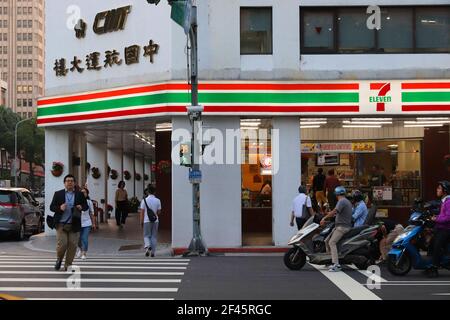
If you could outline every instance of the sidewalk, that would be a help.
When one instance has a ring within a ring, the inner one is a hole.
[[[105,223],[99,223],[99,229],[90,233],[88,255],[135,255],[137,256],[144,255],[143,244],[142,230],[139,224],[137,214],[130,214],[123,229],[119,229],[116,224],[114,219],[110,219]],[[28,249],[43,252],[54,253],[56,244],[56,236],[47,236],[43,233],[32,237],[29,242],[23,244]],[[156,256],[172,256],[172,251],[170,244],[170,234],[166,231],[160,230],[158,237],[158,242]]]

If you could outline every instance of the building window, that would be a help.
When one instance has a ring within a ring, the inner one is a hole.
[[[240,13],[240,50],[242,55],[247,54],[272,54],[272,7],[242,7]]]
[[[22,100],[21,99],[17,99],[17,105],[18,107],[22,107]]]
[[[429,7],[419,6],[415,7],[407,6],[381,7],[381,30],[368,29],[366,24],[369,16],[366,12],[367,7],[300,7],[300,50],[302,54],[334,54],[339,53],[343,54],[356,53],[415,53],[426,52],[435,53],[450,52],[450,6],[441,6]]]

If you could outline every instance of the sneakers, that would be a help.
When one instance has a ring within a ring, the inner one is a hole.
[[[155,257],[155,254],[153,253],[152,252],[151,257]]]
[[[62,260],[57,260],[54,267],[55,270],[58,271],[60,270],[62,262]]]
[[[82,260],[86,260],[87,258],[85,254],[84,253],[81,257]]]
[[[340,265],[339,264],[335,264],[331,266],[328,271],[331,272],[338,272],[342,271],[342,269]]]
[[[81,251],[78,247],[77,250],[75,258],[77,258],[77,259],[81,257]]]
[[[147,258],[149,256],[151,251],[151,247],[147,247],[149,248],[146,248],[145,255]]]

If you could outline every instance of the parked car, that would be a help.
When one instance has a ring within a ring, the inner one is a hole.
[[[41,232],[44,225],[44,217],[39,206],[39,202],[33,197],[29,190],[22,188],[0,188],[0,233],[12,234],[18,240],[22,240],[26,237]]]

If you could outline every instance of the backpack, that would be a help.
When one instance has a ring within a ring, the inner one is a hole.
[[[145,198],[143,199],[145,204],[147,208],[147,215],[149,219],[150,222],[154,223],[157,219],[157,215],[155,213],[148,205]]]

